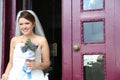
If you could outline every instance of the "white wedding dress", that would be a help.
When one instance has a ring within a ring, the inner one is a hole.
[[[48,80],[48,74],[44,75],[43,71],[39,69],[37,69],[31,70],[31,79],[28,79],[28,77],[27,72],[26,74],[23,70],[23,66],[25,65],[25,58],[23,57],[28,56],[26,54],[21,51],[21,46],[25,45],[23,44],[25,43],[19,43],[17,44],[16,45],[14,50],[13,61],[13,66],[9,74],[8,80]],[[41,55],[40,57],[41,51],[39,47],[36,49],[35,61],[36,60],[37,61],[41,61]]]

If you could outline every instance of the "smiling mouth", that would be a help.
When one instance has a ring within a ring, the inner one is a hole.
[[[27,29],[23,29],[23,32],[27,32],[29,30]]]

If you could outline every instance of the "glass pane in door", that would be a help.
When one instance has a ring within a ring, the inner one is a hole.
[[[103,0],[83,0],[83,10],[89,10],[102,9],[103,7]]]
[[[84,76],[84,80],[104,80],[104,56],[101,54],[94,54],[96,55],[93,54],[91,55],[84,55],[83,58],[84,63],[83,68],[84,66],[83,70],[84,68],[84,74],[83,72]]]
[[[98,21],[100,22],[83,22],[83,36],[84,40],[83,38],[84,41],[82,42],[87,43],[95,43],[104,42],[104,25],[103,21]]]

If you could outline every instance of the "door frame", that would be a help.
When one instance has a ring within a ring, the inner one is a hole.
[[[71,43],[72,39],[72,33],[71,35],[72,31],[72,24],[71,26],[72,21],[72,17],[71,14],[72,16],[71,8],[72,0],[62,0],[62,80],[72,80],[72,56],[71,52],[72,54],[71,48],[72,50],[72,41]]]
[[[15,23],[16,9],[16,0],[11,0],[13,1],[9,0],[3,0],[3,12],[2,10],[3,16],[2,15],[3,20],[3,24],[1,25],[3,25],[2,30],[2,54],[1,69],[1,74],[3,74],[7,65],[9,57],[9,52],[10,40],[14,35],[15,27]]]

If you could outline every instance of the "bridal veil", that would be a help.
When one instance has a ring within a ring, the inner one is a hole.
[[[34,11],[30,10],[23,10],[21,11],[19,11],[17,15],[16,21],[16,25],[15,36],[20,36],[21,34],[19,27],[18,19],[19,19],[21,13],[24,11],[27,11],[33,15],[35,19],[35,34],[42,36],[45,36],[42,26],[37,16]]]

